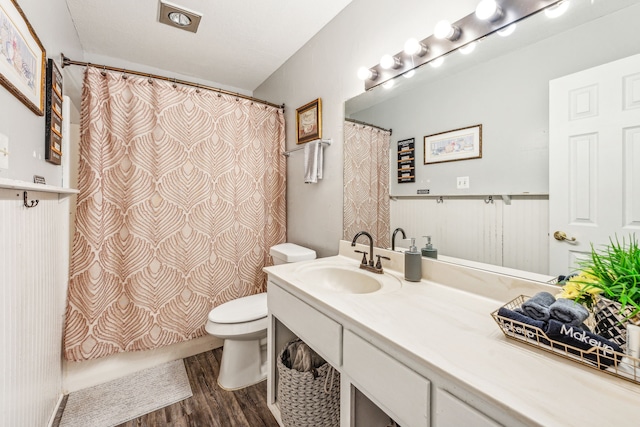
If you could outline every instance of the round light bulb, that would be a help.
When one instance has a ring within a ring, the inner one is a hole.
[[[498,31],[497,32],[498,35],[504,37],[506,37],[512,34],[515,30],[517,25],[515,23],[512,24]]]
[[[169,19],[175,24],[181,27],[183,27],[187,26],[191,23],[191,19],[186,15],[180,12],[170,12],[168,15]]]
[[[360,67],[358,70],[357,75],[360,80],[366,80],[372,78],[373,74],[371,70],[369,68],[365,67]]]
[[[390,55],[386,54],[382,56],[380,60],[380,64],[381,68],[385,69],[389,69],[392,68],[395,62],[393,57]]]
[[[564,14],[567,10],[569,6],[569,0],[564,0],[549,8],[545,9],[545,15],[550,18],[556,18]]]
[[[476,17],[481,20],[497,20],[503,14],[499,6],[495,0],[482,0],[476,8],[475,13]]]
[[[464,46],[459,49],[461,53],[465,55],[469,54],[475,50],[477,43],[478,42],[472,42]]]
[[[453,35],[455,31],[450,22],[446,20],[440,20],[436,25],[434,29],[434,36],[439,39],[449,38]]]
[[[436,68],[440,67],[443,63],[444,61],[444,57],[439,57],[434,60],[428,63],[432,66],[430,67]]]
[[[422,50],[422,47],[420,43],[417,39],[413,38],[410,38],[405,42],[404,47],[404,52],[408,55],[412,55],[416,54]]]
[[[410,78],[414,76],[415,74],[415,69],[413,69],[403,74],[403,77],[408,78]]]
[[[382,84],[382,86],[386,89],[390,89],[394,86],[395,82],[395,80],[388,80],[388,81]]]

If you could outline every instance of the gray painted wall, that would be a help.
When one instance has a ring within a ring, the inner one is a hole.
[[[37,116],[3,87],[0,87],[0,133],[9,137],[9,169],[0,169],[0,178],[6,178],[32,182],[34,174],[44,176],[48,184],[62,186],[62,167],[51,164],[44,160],[45,136],[45,116]],[[69,14],[65,0],[17,0],[45,49],[48,58],[54,58],[60,69],[60,52],[83,61],[82,47],[76,33],[74,25]],[[66,81],[65,77],[65,94],[67,94]]]
[[[385,52],[396,53],[401,50],[407,37],[422,39],[430,35],[437,21],[443,19],[455,21],[472,12],[477,4],[476,0],[457,0],[453,2],[414,0],[355,0],[259,87],[253,93],[257,97],[286,103],[287,145],[289,149],[295,147],[295,109],[319,97],[323,100],[323,136],[334,140],[334,145],[325,149],[324,179],[318,184],[303,184],[303,152],[293,153],[288,160],[287,187],[288,240],[314,249],[321,256],[335,255],[338,251],[338,242],[342,237],[343,215],[343,176],[342,172],[344,101],[364,91],[364,83],[356,78],[359,66],[374,66]]]

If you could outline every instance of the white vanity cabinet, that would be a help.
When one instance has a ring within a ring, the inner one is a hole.
[[[277,279],[270,278],[268,286],[269,327],[268,335],[269,349],[268,404],[275,417],[280,421],[277,393],[278,377],[275,360],[282,348],[292,339],[300,338],[341,373],[341,427],[387,426],[391,418],[403,427],[495,427],[499,425],[461,400],[439,387],[447,384],[439,379],[437,384],[433,383],[424,372],[418,373],[383,350],[384,346],[365,332],[342,325],[351,322],[336,315],[326,313],[297,297],[295,289],[279,283]]]
[[[337,368],[342,364],[342,325],[338,323],[285,290],[272,281],[268,287],[268,303],[269,313],[285,326],[298,337],[302,339],[331,365]],[[280,351],[282,346],[276,349],[276,353]]]
[[[403,426],[429,426],[430,381],[421,376],[351,331],[345,329],[343,340],[343,370],[350,378],[352,383],[364,394],[399,424]]]

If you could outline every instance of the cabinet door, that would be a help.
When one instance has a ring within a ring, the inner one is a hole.
[[[436,394],[436,420],[435,427],[459,427],[463,426],[484,427],[499,427],[500,425],[483,414],[442,389],[437,389]]]
[[[267,295],[269,312],[312,348],[321,356],[334,367],[340,367],[342,360],[342,326],[286,291],[273,282],[269,282]],[[276,353],[282,349],[276,349]]]
[[[349,330],[345,330],[343,345],[343,365],[345,373],[350,377],[357,388],[396,421],[401,425],[409,427],[429,426],[429,410],[430,382],[426,379]]]

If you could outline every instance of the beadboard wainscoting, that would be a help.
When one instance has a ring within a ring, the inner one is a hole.
[[[0,300],[1,337],[0,358],[3,373],[2,380],[0,426],[47,426],[62,396],[61,342],[68,277],[68,227],[69,197],[53,192],[28,191],[28,200],[40,200],[35,208],[27,208],[23,205],[23,189],[0,188],[0,279],[2,296]]]
[[[438,198],[393,198],[390,204],[391,216],[391,230],[401,226],[406,232],[408,237],[416,237],[417,247],[424,247],[425,239],[421,236],[430,235],[439,255],[443,255],[543,274],[547,274],[549,266],[548,241],[548,196],[512,196],[509,202],[503,201],[501,197],[494,196],[491,203],[484,202],[487,197],[444,197],[440,203]],[[398,241],[396,246],[407,247],[407,243]]]

